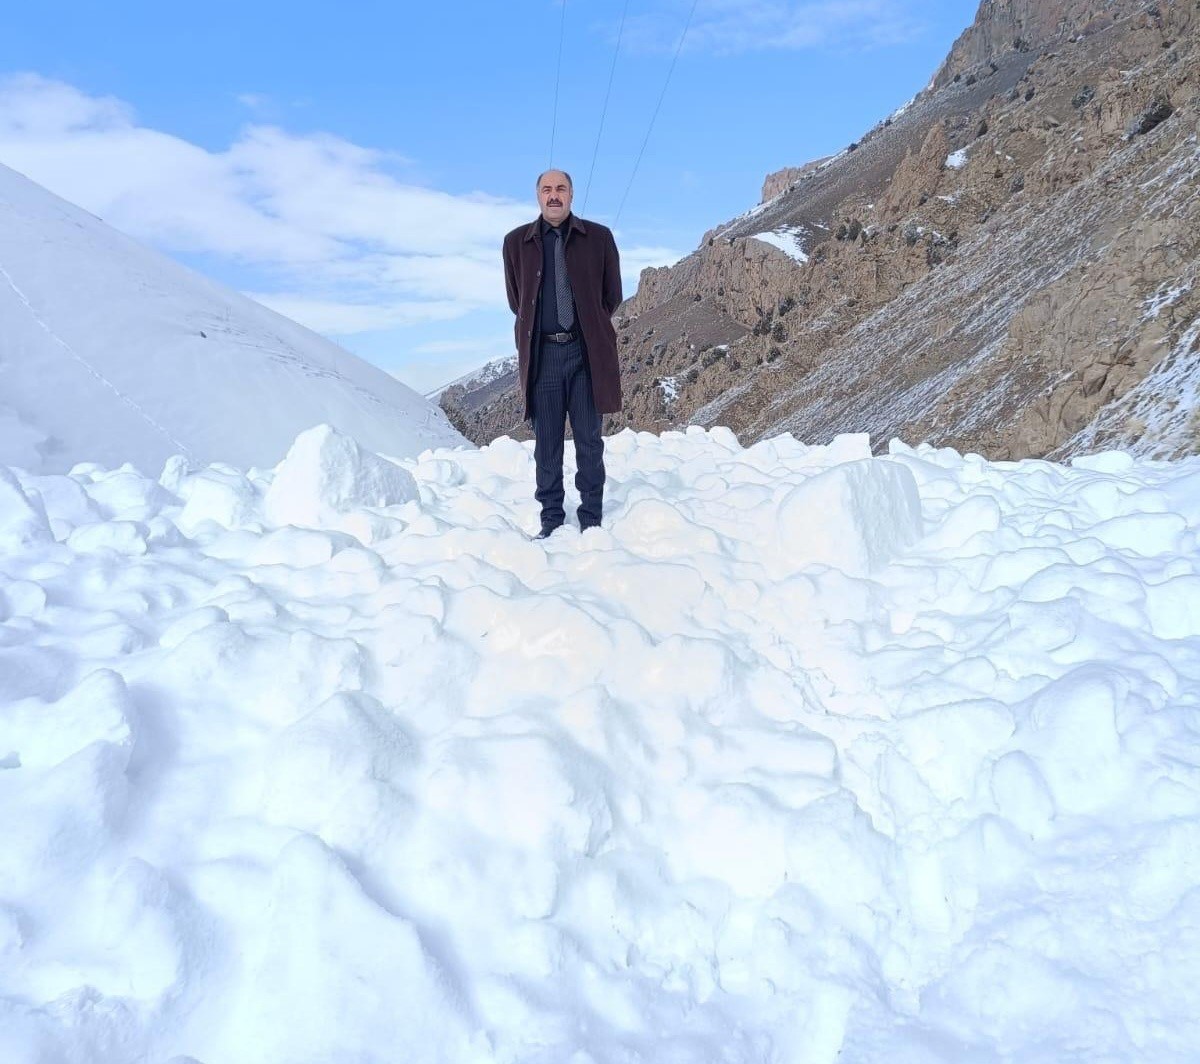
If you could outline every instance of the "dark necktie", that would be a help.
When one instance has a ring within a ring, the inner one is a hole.
[[[564,330],[570,331],[574,325],[575,319],[573,304],[566,267],[563,235],[559,230],[554,229],[556,238],[554,251],[555,289],[558,321]]]

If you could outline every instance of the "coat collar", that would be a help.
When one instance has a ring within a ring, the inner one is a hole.
[[[571,213],[568,217],[568,228],[570,232],[577,232],[582,235],[587,235],[587,229],[583,220]],[[539,236],[541,221],[541,215],[533,221],[527,229],[524,235],[524,241],[532,240]]]

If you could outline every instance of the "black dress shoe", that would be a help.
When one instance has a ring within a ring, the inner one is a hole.
[[[543,524],[539,533],[534,538],[537,540],[547,539],[552,533],[562,526],[562,523],[554,524]]]

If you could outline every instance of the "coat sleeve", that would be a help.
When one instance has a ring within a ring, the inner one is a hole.
[[[603,306],[606,313],[611,316],[622,302],[622,287],[619,256],[615,241],[610,232],[608,238],[604,262],[603,291]]]
[[[510,242],[506,240],[503,249],[503,260],[507,298],[512,312],[518,314],[520,305],[515,262],[513,260],[513,250]]]

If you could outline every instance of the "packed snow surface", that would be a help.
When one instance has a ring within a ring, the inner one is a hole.
[[[0,463],[46,473],[64,473],[78,462],[132,463],[145,473],[159,470],[168,457],[180,453],[199,463],[222,461],[241,466],[273,464],[301,430],[325,421],[352,431],[365,445],[391,455],[412,456],[429,447],[464,443],[440,409],[388,374],[294,322],[159,255],[0,164]]]
[[[390,463],[326,427],[304,433],[273,472],[170,460],[157,482],[126,468],[81,465],[62,476],[0,470],[0,1055],[5,1064],[488,1062],[1162,1062],[1196,1060],[1200,1015],[1200,461],[1142,463],[1115,452],[1080,461],[1004,463],[901,444],[874,458],[862,436],[809,448],[784,435],[743,450],[727,430],[610,437],[605,527],[536,541],[531,446],[508,440]]]

